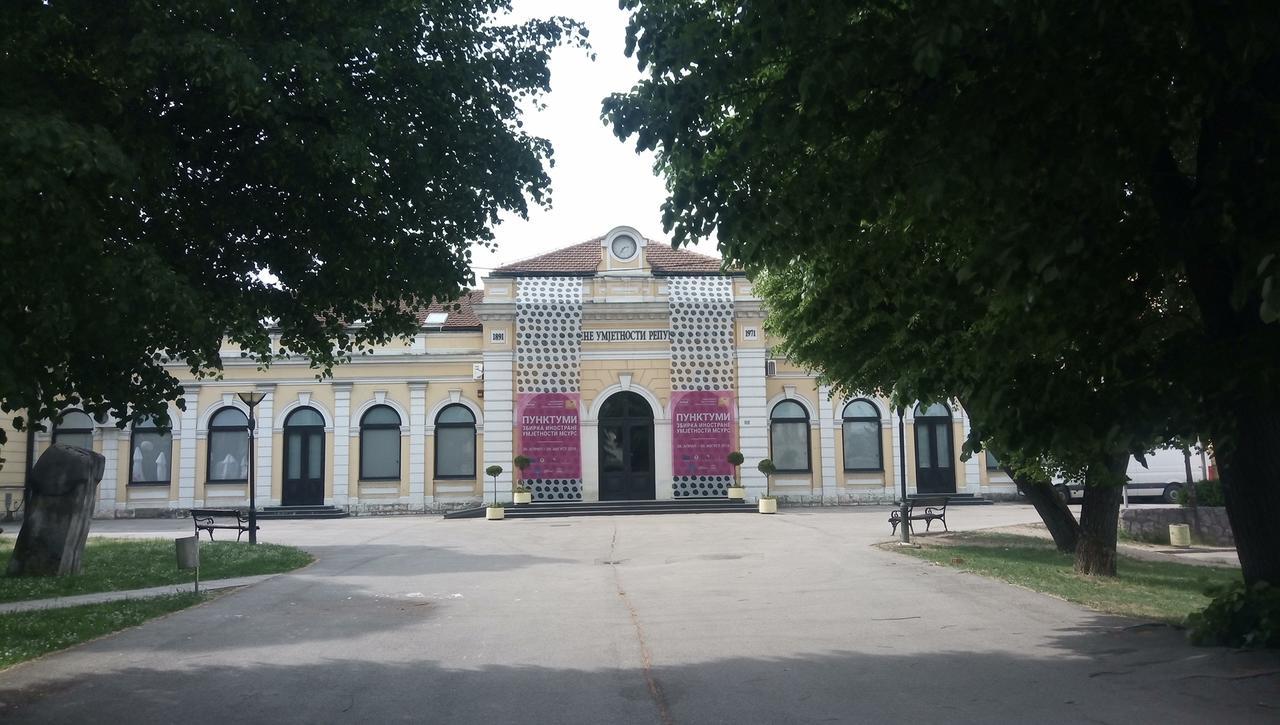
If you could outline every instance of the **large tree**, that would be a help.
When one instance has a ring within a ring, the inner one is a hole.
[[[322,373],[357,350],[416,330],[415,306],[430,298],[453,299],[472,281],[470,245],[488,242],[501,212],[525,213],[528,202],[547,203],[550,144],[521,130],[521,103],[549,89],[549,52],[564,43],[585,46],[585,29],[563,18],[510,23],[508,0],[404,0],[370,3],[318,0],[292,2],[197,0],[102,2],[95,0],[13,0],[0,15],[0,407],[40,420],[71,404],[126,420],[132,415],[158,414],[183,391],[164,364],[181,360],[197,377],[219,371],[219,348],[227,339],[264,363],[283,352],[308,357]]]
[[[663,216],[677,243],[718,234],[725,257],[758,271],[846,259],[886,266],[864,270],[880,279],[851,288],[846,280],[815,281],[807,292],[837,310],[855,296],[880,296],[894,284],[976,308],[881,331],[886,335],[923,337],[968,318],[988,343],[935,348],[929,360],[998,371],[973,383],[967,400],[980,426],[996,425],[992,412],[1038,427],[1065,396],[1031,397],[1021,388],[1048,390],[1060,380],[1088,394],[1077,401],[1084,414],[1063,420],[1071,428],[1092,424],[1103,436],[1064,429],[1067,453],[1081,440],[1113,440],[1121,449],[1178,432],[1203,434],[1214,443],[1246,581],[1280,581],[1280,530],[1266,521],[1280,502],[1280,226],[1277,145],[1280,141],[1280,16],[1265,2],[1081,3],[1068,0],[826,1],[623,0],[633,12],[628,43],[648,77],[630,93],[607,100],[606,111],[620,137],[636,136],[639,148],[656,150],[671,193]],[[855,360],[911,371],[908,344],[848,345],[840,353]],[[1027,378],[1039,367],[1053,379]],[[1108,447],[1091,446],[1102,464]]]

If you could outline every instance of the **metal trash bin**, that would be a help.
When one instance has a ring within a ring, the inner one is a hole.
[[[200,544],[198,536],[175,538],[175,543],[177,566],[180,570],[195,570],[195,592],[199,593]]]

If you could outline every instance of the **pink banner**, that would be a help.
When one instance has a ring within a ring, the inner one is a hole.
[[[517,453],[531,459],[531,465],[524,477],[531,479],[581,479],[580,431],[579,426],[579,393],[519,393],[517,404],[517,423],[519,427],[519,448]]]
[[[731,476],[734,468],[727,462],[727,455],[734,449],[734,435],[736,416],[735,392],[731,391],[673,391],[672,396],[673,436],[673,460],[675,476]]]

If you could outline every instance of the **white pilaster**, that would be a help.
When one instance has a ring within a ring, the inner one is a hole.
[[[891,446],[893,466],[892,475],[886,477],[885,486],[886,494],[897,499],[901,495],[903,468],[904,462],[902,456],[903,451],[901,445],[903,429],[902,421],[896,409],[891,409],[889,413],[888,431],[891,438]]]
[[[426,495],[426,472],[425,451],[426,419],[426,381],[409,381],[409,388],[409,464],[408,468],[409,482],[409,505],[415,507],[424,507],[431,502]]]
[[[757,463],[768,456],[768,422],[765,369],[766,351],[762,349],[741,349],[737,349],[739,448],[744,457],[741,473],[742,482],[747,491],[748,500],[756,499],[765,493],[766,483],[765,477],[756,468]]]
[[[981,453],[970,457],[964,464],[964,477],[963,484],[967,492],[977,495],[982,493],[980,466],[985,457]],[[961,408],[956,414],[963,422],[963,435],[962,439],[954,442],[957,451],[967,441],[971,432],[971,421]]]
[[[113,515],[117,507],[116,500],[117,496],[119,451],[119,430],[113,425],[100,429],[101,435],[102,453],[105,459],[105,467],[103,477],[98,488],[98,499],[97,512],[101,515]]]
[[[197,431],[199,415],[199,385],[184,384],[184,397],[186,401],[186,410],[182,412],[181,419],[180,459],[178,469],[178,508],[187,509],[203,505],[202,501],[197,502],[194,498],[198,463],[196,459],[196,444],[198,438],[203,439],[206,435],[206,431]]]
[[[265,384],[256,386],[256,391],[267,394],[255,410],[256,429],[255,434],[255,498],[258,506],[269,505],[280,505],[280,500],[272,497],[273,455],[273,416],[275,384]]]
[[[599,501],[599,477],[598,456],[599,434],[598,421],[594,419],[588,420],[584,410],[580,410],[580,443],[582,486],[582,501],[587,502]],[[658,498],[662,498],[663,488],[663,480],[667,481],[668,497],[670,497],[669,485],[669,473],[666,479],[661,473],[656,473],[656,493]],[[655,430],[655,461],[660,457],[657,436]]]
[[[822,494],[825,499],[834,501],[838,495],[837,464],[835,453],[835,414],[833,402],[830,397],[832,392],[829,386],[823,385],[818,388],[820,459],[822,478]]]
[[[489,477],[484,474],[483,469],[493,465],[503,466],[504,471],[496,483],[498,500],[509,499],[512,493],[513,478],[511,474],[513,451],[514,391],[513,365],[514,355],[511,351],[487,352],[483,354],[484,371],[484,448],[482,470],[477,473],[488,483]]]
[[[351,502],[349,497],[350,445],[349,434],[351,429],[350,410],[350,402],[352,383],[348,382],[333,382],[334,406],[333,505],[344,508]]]

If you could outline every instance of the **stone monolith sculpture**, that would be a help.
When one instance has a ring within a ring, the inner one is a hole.
[[[33,468],[24,496],[24,517],[7,570],[8,576],[41,576],[75,574],[81,570],[81,562],[96,498],[96,489],[104,474],[105,457],[90,450],[62,445],[53,445],[41,455]]]

